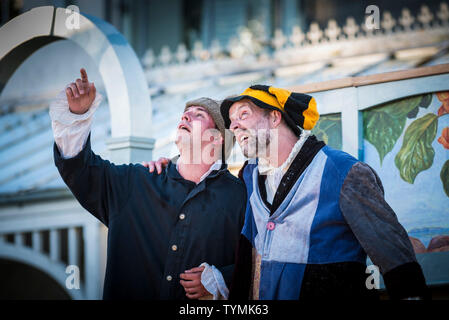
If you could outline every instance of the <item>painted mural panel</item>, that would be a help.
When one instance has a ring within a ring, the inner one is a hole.
[[[364,161],[373,167],[381,178],[385,191],[385,198],[396,213],[399,220],[410,236],[416,252],[419,253],[441,251],[449,251],[449,92],[439,92],[409,97],[391,102],[363,111]]]
[[[341,113],[330,114],[320,115],[319,120],[313,129],[312,132],[319,140],[323,141],[332,148],[340,150],[342,149],[342,130]]]

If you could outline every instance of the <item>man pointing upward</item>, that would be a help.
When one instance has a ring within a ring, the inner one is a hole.
[[[230,174],[222,160],[226,158],[228,147],[224,140],[224,124],[217,104],[213,99],[201,98],[187,103],[177,129],[176,144],[180,153],[177,163],[172,163],[159,175],[150,173],[141,165],[115,165],[97,155],[90,148],[90,130],[92,116],[102,100],[93,83],[89,82],[86,71],[81,68],[81,78],[70,84],[49,107],[55,141],[54,150],[55,163],[64,181],[82,206],[108,227],[107,263],[104,290],[104,299],[196,299],[211,293],[215,298],[228,296],[227,290],[233,270],[235,248],[243,222],[246,199],[244,185]],[[208,137],[194,144],[196,135]]]

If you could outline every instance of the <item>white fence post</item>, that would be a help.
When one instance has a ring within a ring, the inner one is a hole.
[[[37,252],[41,252],[43,248],[43,244],[42,240],[43,234],[39,231],[33,231],[32,234],[32,248]]]
[[[56,229],[51,229],[50,232],[50,242],[49,240],[50,248],[50,259],[53,261],[58,262],[60,259],[60,235],[58,230]]]

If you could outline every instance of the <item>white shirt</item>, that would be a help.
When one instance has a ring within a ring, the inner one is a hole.
[[[94,113],[102,101],[103,98],[101,94],[97,92],[94,101],[88,111],[83,114],[75,114],[70,112],[66,95],[65,90],[63,90],[58,95],[54,101],[50,105],[49,112],[52,123],[53,133],[56,144],[60,152],[62,157],[66,159],[74,157],[82,150],[87,140],[89,134]]]
[[[303,130],[298,140],[293,147],[288,157],[281,166],[277,167],[277,168],[272,166],[264,159],[260,158],[258,168],[260,174],[267,175],[265,182],[265,185],[267,197],[267,201],[272,204],[275,194],[280,183],[284,175],[299,152],[307,139],[311,135],[311,131],[307,130]]]

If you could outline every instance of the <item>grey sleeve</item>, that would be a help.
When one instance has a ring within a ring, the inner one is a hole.
[[[341,190],[340,199],[340,208],[343,215],[348,224],[361,245],[374,264],[379,267],[381,273],[384,274],[401,265],[412,262],[416,262],[416,257],[407,233],[398,220],[395,213],[385,200],[383,187],[379,177],[371,167],[362,162],[357,162],[351,169],[345,179]]]

